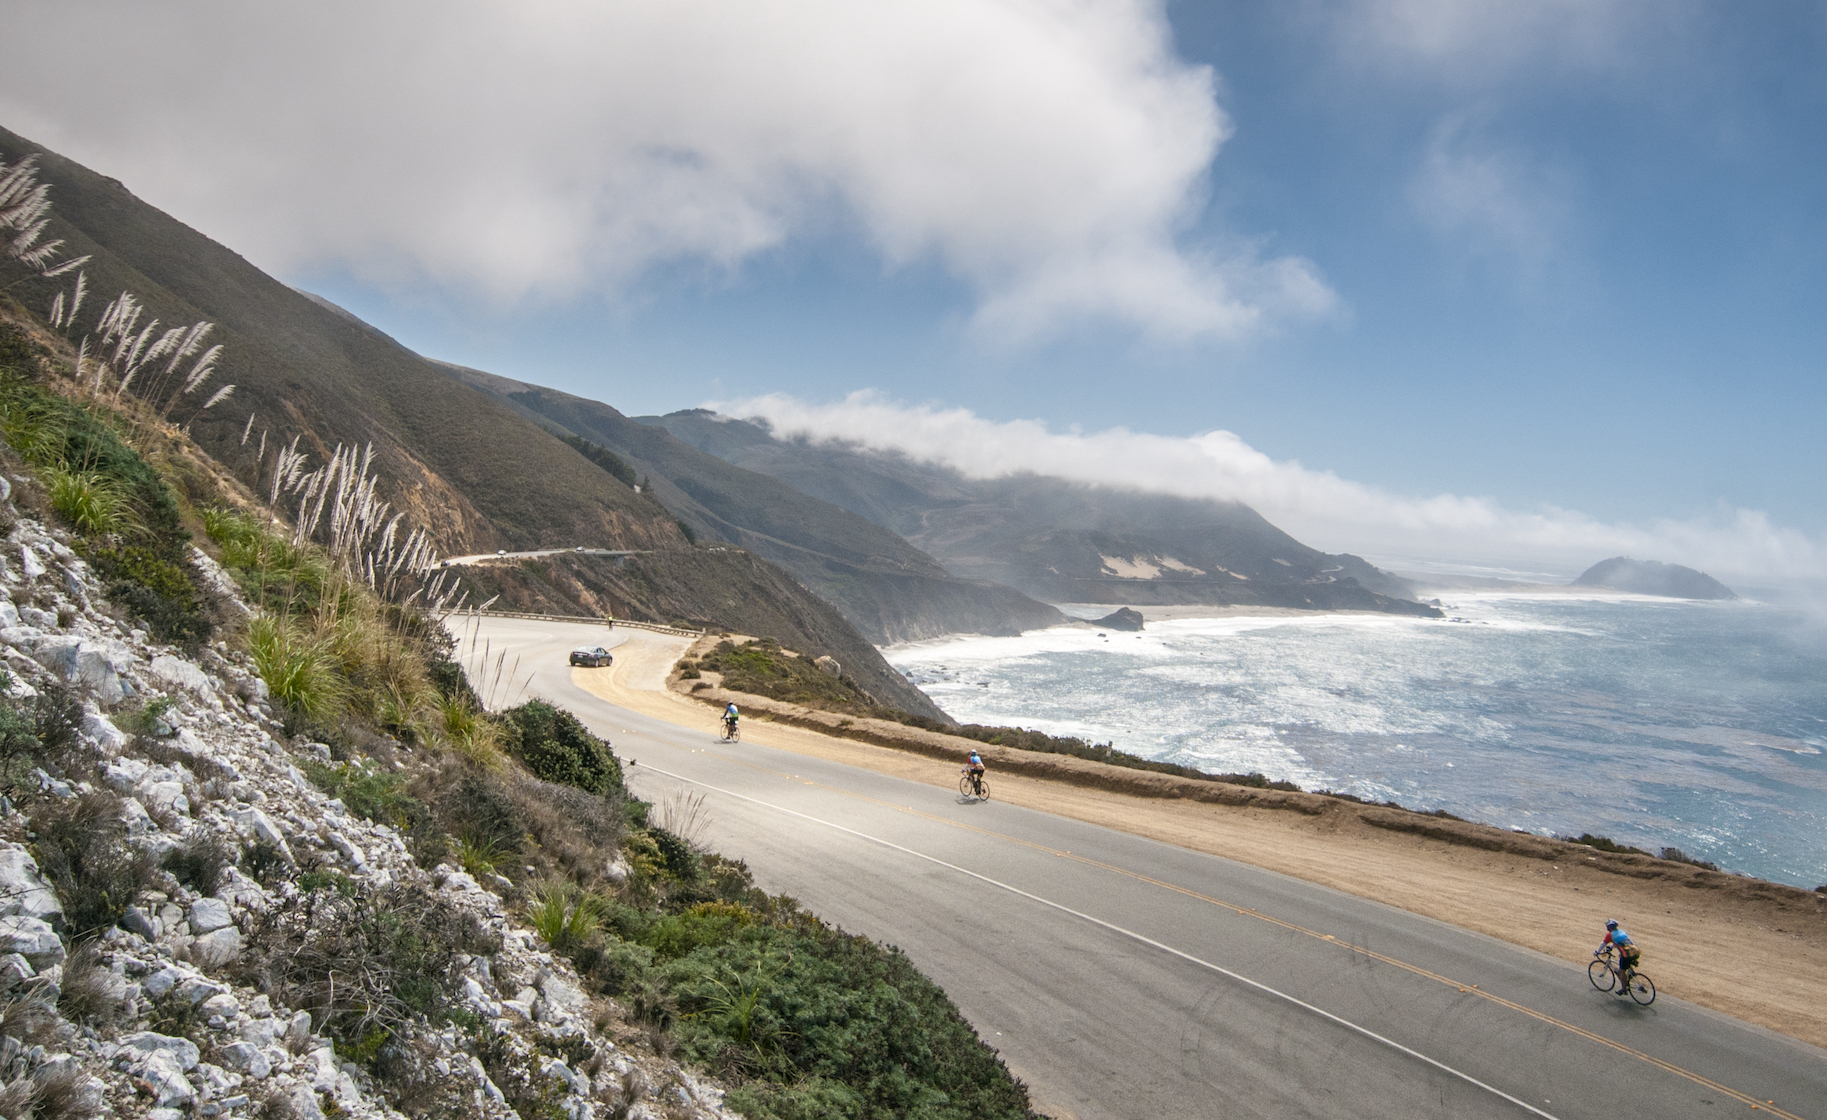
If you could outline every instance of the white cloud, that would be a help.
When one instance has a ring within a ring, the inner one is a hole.
[[[1629,523],[1605,523],[1578,512],[1553,508],[1517,512],[1486,498],[1444,494],[1421,498],[1399,495],[1259,452],[1231,432],[1218,430],[1182,439],[1114,428],[1098,432],[1055,432],[1039,421],[992,422],[961,408],[909,406],[863,390],[835,404],[813,405],[780,395],[706,405],[732,415],[764,418],[781,437],[843,440],[948,466],[976,479],[1030,472],[1085,483],[1193,498],[1242,501],[1309,544],[1332,550],[1545,566],[1572,572],[1615,554],[1687,564],[1724,576],[1816,582],[1827,579],[1827,543],[1775,524],[1761,511],[1725,508],[1710,518]]]
[[[1410,202],[1419,218],[1439,236],[1471,255],[1501,258],[1519,265],[1524,280],[1534,280],[1565,249],[1572,222],[1572,184],[1566,172],[1520,151],[1496,145],[1481,137],[1468,116],[1457,114],[1439,124],[1409,187]]]
[[[1305,260],[1184,250],[1179,239],[1204,202],[1206,176],[1232,125],[1215,100],[1213,73],[1176,57],[1160,0],[780,0],[772,2],[538,0],[384,4],[339,0],[291,5],[69,0],[8,11],[8,38],[35,48],[13,53],[0,77],[0,112],[44,142],[125,180],[135,191],[280,272],[342,266],[373,282],[444,284],[502,300],[566,298],[587,290],[622,292],[655,267],[683,262],[723,273],[796,238],[858,233],[889,267],[934,262],[976,293],[981,326],[1020,338],[1094,315],[1169,337],[1247,335],[1269,318],[1326,311],[1334,296]]]
[[[1533,82],[1555,73],[1612,74],[1629,68],[1651,48],[1661,49],[1685,25],[1696,5],[1682,0],[1479,0],[1351,0],[1340,8],[1327,6],[1325,23],[1335,41],[1350,58],[1414,78],[1423,78],[1462,87],[1484,87],[1518,78]]]

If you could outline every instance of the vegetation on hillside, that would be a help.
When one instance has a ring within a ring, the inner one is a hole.
[[[1127,768],[1268,789],[1299,790],[1293,783],[1272,781],[1262,774],[1215,774],[1176,764],[1146,759],[1115,748],[1112,742],[1099,743],[1022,728],[979,724],[955,725],[876,704],[846,677],[830,674],[813,665],[814,658],[785,650],[775,638],[759,638],[740,645],[725,639],[700,659],[681,661],[683,679],[692,679],[707,671],[719,672],[724,688],[826,711],[885,720],[997,746],[1043,753],[1068,755]]]
[[[128,444],[130,421],[117,411],[86,404],[54,390],[48,352],[12,323],[0,323],[0,433],[39,479],[46,504],[78,537],[77,550],[107,582],[111,599],[128,610],[160,641],[193,645],[208,638],[213,628],[207,598],[190,557],[190,534],[184,529],[178,503],[150,465]]]

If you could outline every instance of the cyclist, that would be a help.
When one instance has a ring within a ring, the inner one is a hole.
[[[722,717],[726,730],[725,738],[735,738],[739,715],[737,705],[731,701],[727,706]]]
[[[1594,955],[1601,956],[1609,949],[1616,949],[1618,956],[1618,970],[1620,977],[1620,992],[1627,989],[1631,972],[1640,961],[1640,951],[1616,919],[1608,919],[1605,924],[1606,933]]]
[[[982,780],[985,773],[985,767],[979,754],[974,748],[970,753],[965,771],[970,777],[973,789],[981,796],[982,792]]]

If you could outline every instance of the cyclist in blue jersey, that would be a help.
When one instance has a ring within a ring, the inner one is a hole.
[[[1620,986],[1621,991],[1628,987],[1628,978],[1640,961],[1640,951],[1628,934],[1614,918],[1606,921],[1606,933],[1599,948],[1594,955],[1601,956],[1608,948],[1615,949],[1618,955],[1618,966],[1621,978],[1625,981]]]

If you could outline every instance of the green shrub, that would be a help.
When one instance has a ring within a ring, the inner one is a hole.
[[[1633,847],[1620,845],[1608,837],[1598,836],[1588,833],[1584,833],[1571,842],[1609,853],[1650,855],[1646,851]]]
[[[544,884],[538,889],[529,916],[533,929],[558,952],[571,952],[585,945],[598,933],[605,904],[601,898],[568,882],[558,881]]]
[[[248,628],[249,649],[258,673],[288,714],[289,731],[294,733],[303,721],[324,722],[342,710],[348,692],[329,642],[309,638],[293,623],[263,613],[252,620]]]
[[[673,1028],[691,1057],[750,1082],[744,1105],[750,1118],[830,1115],[820,1109],[840,1106],[844,1116],[920,1117],[947,1120],[1030,1117],[1026,1093],[945,996],[898,951],[806,920],[789,925],[747,925],[723,943],[699,949],[655,968],[680,1011]]]
[[[58,514],[83,536],[100,536],[121,532],[131,526],[130,494],[120,482],[93,471],[71,471],[50,467],[45,473],[50,502]]]
[[[305,774],[317,786],[341,800],[348,811],[366,819],[389,825],[402,833],[411,833],[420,829],[429,819],[429,812],[423,803],[405,791],[405,782],[398,774],[356,763],[326,764],[306,760],[302,767]]]
[[[512,729],[509,739],[509,750],[536,776],[547,781],[575,786],[592,794],[622,789],[622,776],[619,764],[607,744],[588,731],[571,713],[542,701],[534,700],[504,713]]]

